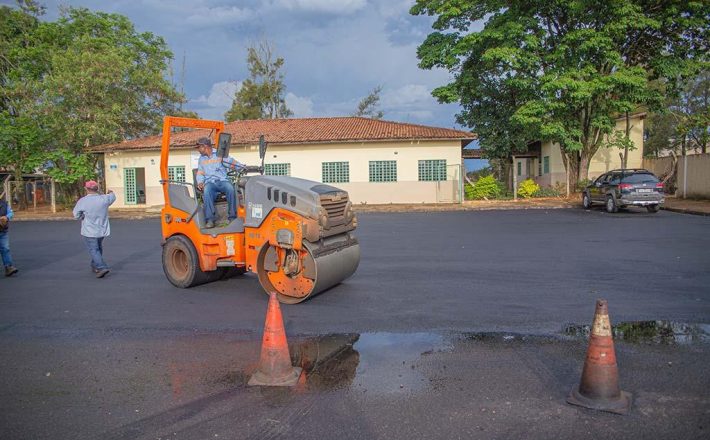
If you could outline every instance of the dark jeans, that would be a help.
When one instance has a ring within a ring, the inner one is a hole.
[[[0,256],[2,259],[4,266],[14,266],[11,256],[10,252],[9,239],[9,235],[7,231],[3,231],[5,232],[0,232]]]
[[[108,269],[108,265],[104,262],[102,254],[102,243],[105,237],[87,237],[83,236],[84,241],[91,257],[91,267],[96,270]]]
[[[228,204],[228,220],[232,220],[236,218],[236,195],[234,187],[230,181],[214,181],[205,184],[204,189],[203,198],[205,210],[205,221],[215,221],[215,207],[214,202],[219,193],[225,193]]]

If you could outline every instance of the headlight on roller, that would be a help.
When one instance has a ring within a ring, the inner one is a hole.
[[[346,224],[351,222],[354,217],[354,213],[353,211],[352,204],[349,200],[346,205],[345,210],[344,216]]]
[[[328,223],[328,216],[327,212],[323,206],[319,207],[319,214],[318,219],[319,225],[325,228],[327,227]]]

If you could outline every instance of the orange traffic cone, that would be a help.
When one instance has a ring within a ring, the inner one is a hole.
[[[596,308],[585,362],[580,383],[572,391],[567,399],[567,403],[593,409],[620,414],[627,414],[631,408],[632,394],[619,390],[618,372],[612,334],[612,330],[608,313],[607,300],[598,299],[596,304]]]
[[[276,297],[276,293],[271,291],[265,323],[259,366],[249,381],[247,385],[284,386],[292,386],[296,384],[301,373],[301,368],[292,366],[279,303]]]

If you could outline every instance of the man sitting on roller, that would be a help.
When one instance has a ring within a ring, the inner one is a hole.
[[[214,202],[219,193],[224,193],[227,199],[228,205],[228,219],[230,222],[236,218],[236,195],[234,187],[227,177],[227,168],[233,169],[239,169],[246,166],[230,157],[220,158],[213,149],[211,140],[206,137],[198,139],[196,147],[201,155],[198,162],[198,169],[196,177],[197,181],[197,187],[203,192],[204,210],[206,223],[205,228],[213,228],[215,225],[215,207]]]

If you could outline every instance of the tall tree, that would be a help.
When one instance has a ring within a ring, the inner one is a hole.
[[[275,56],[273,46],[267,41],[263,40],[247,49],[247,61],[249,68],[250,77],[242,82],[241,87],[236,91],[232,106],[225,114],[225,120],[230,121],[248,119],[265,119],[286,118],[294,114],[286,105],[284,95],[286,89],[283,79],[283,74],[280,70],[283,66],[284,58]]]
[[[0,65],[3,88],[1,98],[3,117],[10,128],[5,127],[3,139],[23,139],[14,146],[29,145],[27,139],[34,139],[32,144],[42,157],[40,162],[56,180],[69,183],[95,175],[94,157],[85,152],[85,147],[156,133],[163,115],[175,111],[184,98],[166,78],[167,68],[172,55],[163,39],[150,33],[137,33],[129,20],[124,16],[91,11],[81,8],[66,8],[57,22],[39,21],[30,14],[29,0],[23,0],[21,9],[0,8],[0,32],[11,37],[6,53],[4,44]],[[17,171],[27,167],[16,156],[0,155],[0,160]],[[3,148],[14,145],[8,142]]]
[[[454,74],[453,82],[434,90],[433,94],[442,102],[460,102],[464,110],[459,116],[459,122],[480,133],[482,146],[490,145],[488,127],[491,113],[501,115],[501,130],[528,136],[559,143],[572,181],[587,177],[590,159],[603,144],[605,136],[613,132],[618,116],[645,106],[653,107],[661,104],[664,95],[652,85],[652,80],[659,79],[665,83],[665,90],[672,91],[678,79],[696,73],[703,61],[699,57],[707,51],[707,12],[702,2],[667,1],[659,3],[646,0],[627,1],[605,0],[536,0],[524,2],[493,0],[418,0],[411,13],[437,16],[433,26],[435,30],[418,49],[421,68],[445,68]],[[511,92],[514,99],[495,100],[498,84]],[[507,147],[496,142],[498,153],[520,144],[520,136],[510,135],[514,141]],[[483,29],[477,32],[472,26],[478,21],[485,21]]]
[[[17,2],[18,8],[0,7],[0,166],[13,170],[16,181],[21,181],[24,173],[32,172],[44,162],[43,142],[48,138],[47,130],[33,116],[42,79],[46,76],[49,70],[49,57],[51,45],[42,40],[37,30],[42,27],[39,18],[45,9],[32,0],[22,0]],[[19,184],[16,189],[21,205],[25,205],[24,186]]]
[[[661,152],[668,151],[683,154],[690,150],[706,153],[710,142],[710,70],[705,70],[695,77],[689,78],[685,83],[680,94],[672,97],[667,100],[662,111],[652,113],[647,124],[646,134],[645,155],[656,156]]]
[[[384,116],[384,112],[378,109],[380,98],[380,94],[382,90],[382,86],[378,85],[365,97],[359,102],[356,111],[352,116],[361,117],[368,117],[374,119],[380,119]]]
[[[677,127],[678,135],[683,138],[682,142],[685,148],[698,150],[702,153],[707,153],[710,140],[710,70],[705,70],[699,75],[689,80],[675,105],[671,106],[670,110],[678,122]]]

